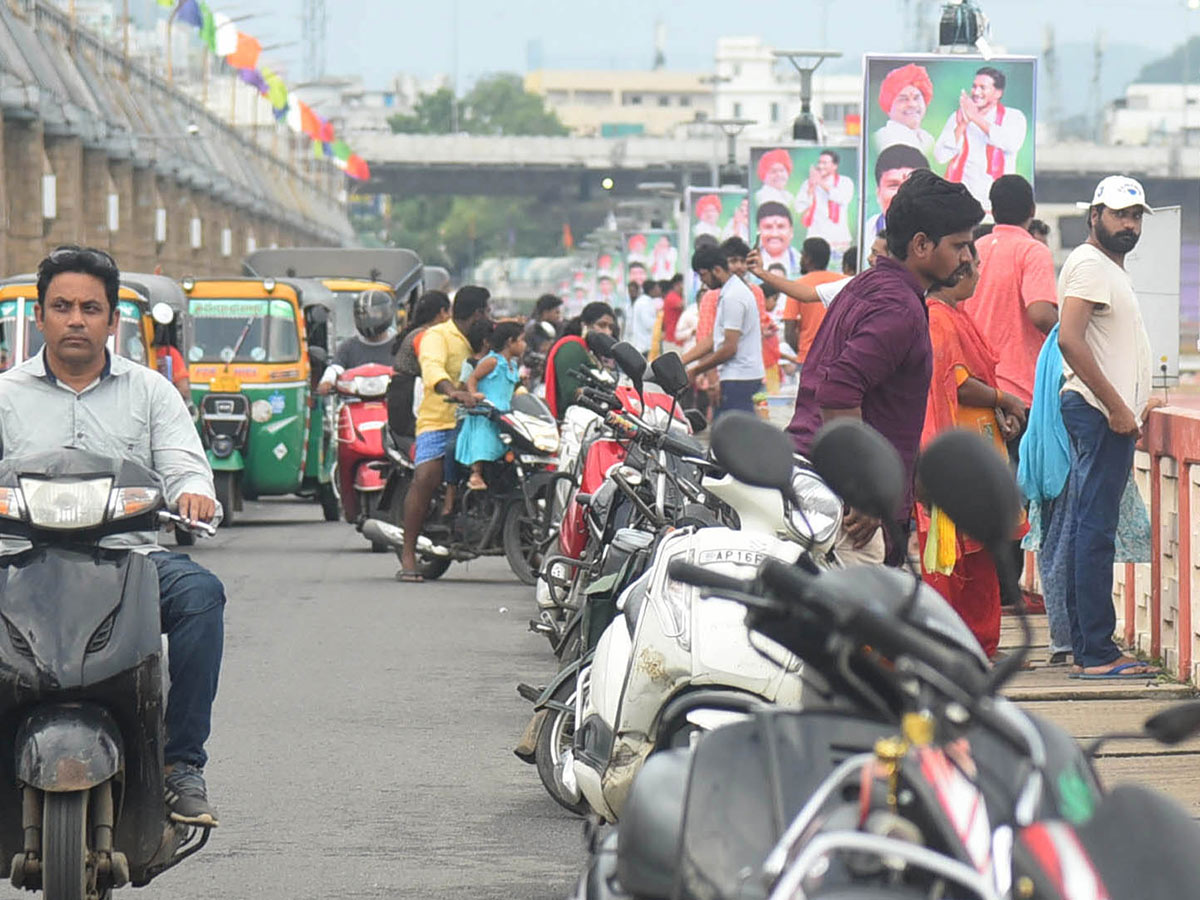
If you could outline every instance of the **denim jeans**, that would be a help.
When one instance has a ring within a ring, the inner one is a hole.
[[[720,402],[716,415],[718,416],[727,411],[738,410],[753,413],[755,409],[752,397],[762,390],[762,379],[749,379],[747,380],[721,380],[720,385]]]
[[[1037,558],[1043,598],[1047,614],[1050,634],[1049,649],[1052,654],[1058,652],[1073,652],[1072,628],[1066,605],[1066,594],[1073,575],[1073,557],[1064,538],[1067,520],[1073,520],[1068,503],[1070,486],[1069,481],[1060,498],[1040,503],[1042,538]]]
[[[1116,434],[1109,427],[1105,416],[1074,391],[1063,394],[1062,412],[1071,447],[1071,475],[1068,486],[1069,501],[1062,539],[1068,562],[1065,601],[1070,624],[1075,664],[1086,667],[1106,665],[1122,655],[1113,639],[1116,623],[1112,594],[1115,545],[1121,498],[1131,470],[1136,438]]]
[[[161,626],[168,639],[169,669],[171,682],[166,712],[166,739],[164,763],[182,762],[203,768],[207,760],[204,745],[210,733],[212,706],[217,690],[223,647],[223,616],[225,597],[223,585],[217,577],[184,554],[163,551],[148,554],[157,568],[160,590]]]

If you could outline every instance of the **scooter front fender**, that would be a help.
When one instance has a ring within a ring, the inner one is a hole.
[[[228,471],[239,472],[244,471],[245,467],[244,459],[241,451],[235,449],[228,457],[220,458],[214,455],[210,449],[206,451],[207,458],[211,469],[214,471]]]
[[[47,792],[69,792],[87,790],[104,782],[119,772],[123,766],[123,743],[116,722],[106,710],[92,703],[46,705],[38,708],[21,724],[16,737],[16,769],[18,781]]]

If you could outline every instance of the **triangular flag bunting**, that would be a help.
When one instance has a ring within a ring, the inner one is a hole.
[[[226,62],[232,67],[238,69],[255,69],[261,52],[261,43],[253,37],[239,31],[237,35],[237,47],[234,52],[226,56]]]
[[[215,11],[213,15],[215,33],[213,50],[216,55],[226,57],[236,52],[238,45],[238,32],[236,26],[228,16]]]

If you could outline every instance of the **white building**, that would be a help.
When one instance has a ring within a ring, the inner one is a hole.
[[[1105,122],[1107,141],[1112,144],[1135,145],[1170,144],[1178,143],[1182,129],[1185,143],[1190,146],[1200,146],[1200,85],[1133,83],[1127,88],[1125,96],[1112,102],[1106,111]]]
[[[715,73],[718,80],[715,89],[717,118],[752,118],[757,124],[747,127],[743,133],[746,140],[756,143],[768,143],[790,139],[793,122],[800,112],[799,76],[789,62],[775,57],[770,46],[759,37],[722,37],[717,41]],[[836,140],[846,136],[847,117],[861,115],[862,79],[860,75],[823,75],[819,68],[814,76],[812,112],[823,124],[827,140]]]
[[[366,89],[359,77],[344,78],[330,77],[293,88],[292,92],[320,114],[334,121],[342,132],[390,132],[389,118],[398,114],[411,114],[419,97],[449,86],[449,80],[445,75],[423,80],[407,74],[398,74],[384,89]]]

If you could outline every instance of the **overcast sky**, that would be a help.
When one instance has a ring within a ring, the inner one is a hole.
[[[381,87],[398,71],[426,76],[453,71],[456,43],[459,85],[468,85],[481,74],[495,71],[525,71],[530,41],[538,42],[547,68],[647,68],[653,57],[655,20],[666,25],[666,55],[669,68],[703,70],[711,68],[717,38],[722,35],[761,35],[771,46],[805,48],[821,44],[823,0],[755,0],[741,5],[724,0],[552,0],[326,0],[329,21],[326,72],[363,76],[368,86]],[[1138,44],[1168,53],[1188,30],[1200,34],[1200,11],[1188,12],[1186,0],[981,0],[992,23],[994,41],[1012,49],[1035,50],[1041,47],[1046,24],[1053,24],[1060,44],[1091,42],[1100,27],[1111,45]],[[866,51],[893,51],[907,49],[903,0],[828,0],[828,44],[855,59]],[[301,0],[213,0],[212,6],[233,15],[256,13],[241,26],[267,44],[299,40]],[[301,56],[299,45],[266,52],[268,63],[273,55],[298,68]]]

